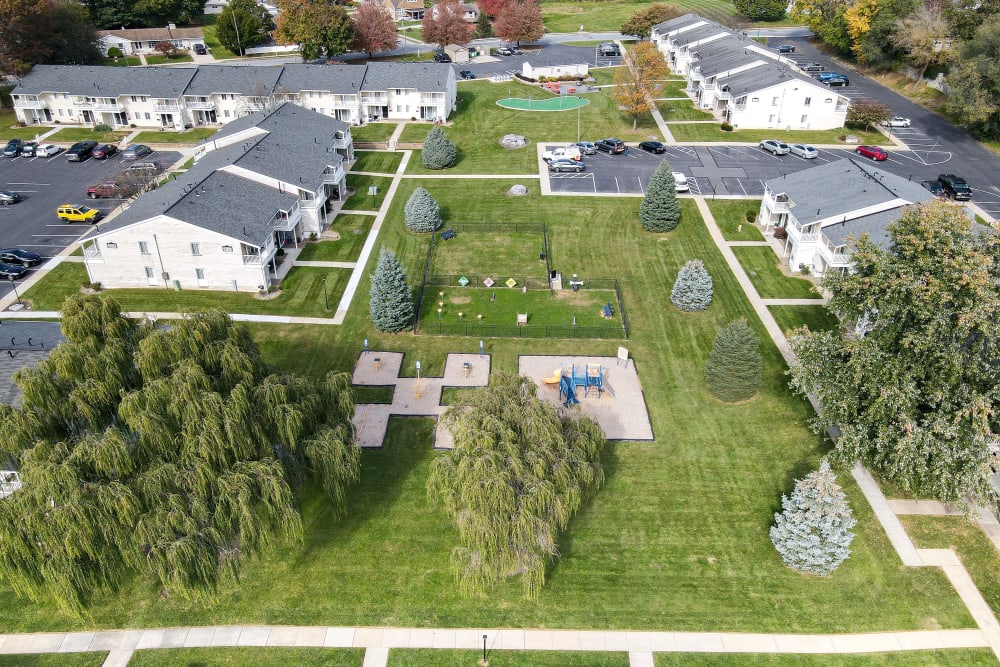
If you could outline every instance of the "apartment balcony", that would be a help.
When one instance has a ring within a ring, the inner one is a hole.
[[[338,167],[324,169],[322,173],[322,184],[339,184],[345,175],[342,166],[336,166]]]
[[[765,188],[764,201],[773,212],[780,213],[788,213],[791,209],[789,199],[784,193],[776,193],[769,188]]]
[[[377,96],[362,96],[361,101],[362,105],[377,106],[385,106],[389,104],[388,95],[381,95]]]
[[[351,137],[349,135],[342,137],[335,137],[332,141],[332,147],[342,149],[347,149],[351,145],[352,141]]]
[[[14,106],[17,108],[32,109],[43,109],[48,108],[48,104],[37,99],[26,99],[19,97],[15,97],[14,102]]]
[[[745,104],[740,104],[730,105],[733,111],[745,111],[746,109],[746,104],[744,103]]]
[[[828,265],[828,266],[838,268],[851,266],[851,261],[850,254],[844,251],[842,246],[838,249],[828,238],[820,234],[815,235],[822,238],[818,248],[821,255]]]
[[[270,222],[274,230],[281,231],[292,231],[302,219],[302,214],[300,205],[297,202],[290,211],[279,211],[273,216]]]
[[[83,254],[85,260],[94,260],[103,261],[103,259],[100,248],[97,244],[84,245]]]
[[[196,110],[213,110],[215,107],[214,103],[210,100],[199,100],[185,99],[185,104],[186,108]]]
[[[173,102],[166,102],[162,103],[154,103],[153,108],[154,112],[161,113],[175,113],[183,111],[186,107],[182,104]]]
[[[94,102],[91,107],[94,111],[103,112],[111,112],[116,113],[126,111],[123,105],[117,102]]]
[[[444,103],[444,96],[440,94],[422,94],[420,97],[420,103],[424,105],[438,105]]]
[[[83,109],[92,109],[94,105],[93,101],[82,98],[77,98],[73,100],[73,105],[78,108]]]

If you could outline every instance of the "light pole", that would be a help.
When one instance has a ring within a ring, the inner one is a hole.
[[[329,303],[328,298],[327,287],[326,283],[327,283],[326,277],[322,277],[322,284],[324,297],[325,307],[326,311],[329,311]]]
[[[242,60],[244,57],[244,51],[243,51],[240,37],[237,23],[235,15],[235,11],[232,11],[231,14],[236,34],[238,49]]]
[[[22,303],[16,289],[15,280],[13,276],[11,276],[10,279],[10,283],[14,292],[18,305],[22,305]]]
[[[415,388],[415,394],[416,398],[421,398],[421,362],[416,360],[415,364],[417,376],[417,380]]]
[[[488,635],[484,633],[483,638],[483,657],[480,663],[484,667],[488,665],[487,652],[487,639]]]
[[[577,142],[581,142],[581,98],[578,94],[577,99],[577,108],[578,112],[577,125]]]

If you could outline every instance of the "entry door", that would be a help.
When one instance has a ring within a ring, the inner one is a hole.
[[[159,284],[157,278],[155,274],[155,267],[145,267],[145,272],[148,284],[152,286],[156,286]]]

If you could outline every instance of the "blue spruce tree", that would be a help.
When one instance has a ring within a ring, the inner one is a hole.
[[[687,261],[681,268],[672,289],[671,296],[672,303],[680,310],[690,312],[705,310],[711,303],[713,295],[713,280],[701,260],[696,259]]]
[[[378,331],[392,333],[404,330],[412,324],[414,317],[414,305],[406,273],[395,254],[383,247],[381,250],[375,273],[370,276],[370,314],[372,322]]]

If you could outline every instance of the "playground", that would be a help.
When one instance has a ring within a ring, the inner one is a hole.
[[[574,95],[575,89],[569,88],[566,94],[560,94],[556,97],[552,97],[536,99],[532,98],[527,99],[510,97],[497,100],[496,104],[502,108],[525,111],[540,111],[540,112],[573,110],[590,104],[589,100]]]

